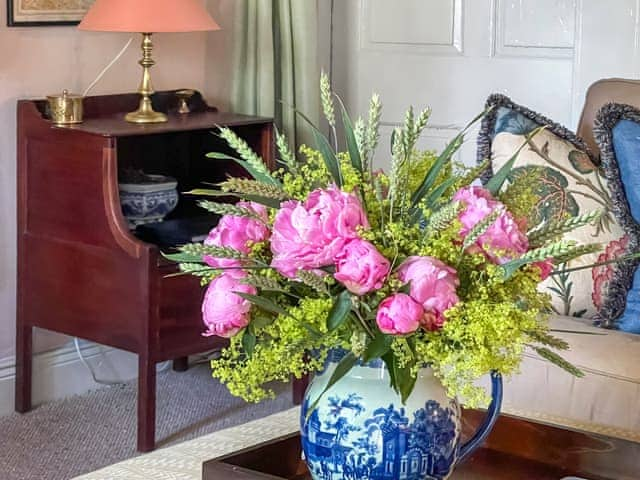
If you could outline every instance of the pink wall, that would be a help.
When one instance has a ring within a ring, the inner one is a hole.
[[[16,208],[15,107],[18,98],[39,97],[67,89],[80,93],[115,55],[127,41],[128,35],[77,31],[74,27],[6,28],[5,6],[0,7],[0,137],[0,283],[0,360],[14,355],[16,243],[15,214]],[[167,34],[155,36],[155,56],[158,63],[153,71],[155,89],[192,88],[205,90],[206,34],[194,34]],[[137,62],[139,56],[138,37],[130,49],[97,86],[93,93],[110,93],[135,91],[139,81],[139,69]],[[41,351],[63,344],[66,339],[39,331],[36,337],[36,347]]]

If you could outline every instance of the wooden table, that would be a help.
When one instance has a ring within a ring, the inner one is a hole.
[[[120,206],[118,178],[127,169],[142,170],[146,173],[166,175],[176,178],[180,195],[178,206],[165,220],[189,220],[206,214],[197,204],[197,198],[181,194],[208,182],[222,181],[229,175],[241,175],[245,172],[232,162],[206,159],[206,152],[229,150],[212,132],[219,126],[231,127],[252,146],[270,166],[275,166],[273,124],[271,119],[220,112],[207,104],[198,92],[190,100],[191,114],[177,114],[178,100],[174,92],[159,92],[154,97],[154,108],[169,114],[167,123],[143,125],[126,123],[123,113],[136,109],[138,94],[112,95],[85,98],[85,123],[71,126],[55,126],[48,118],[46,100],[20,100],[17,107],[18,125],[18,248],[16,370],[16,411],[23,413],[31,410],[32,366],[32,330],[37,327],[100,343],[137,354],[139,361],[138,394],[138,450],[151,451],[155,443],[156,363],[174,359],[175,370],[186,370],[188,356],[226,345],[223,339],[202,336],[201,304],[203,291],[197,278],[188,276],[172,277],[177,267],[162,258],[159,245],[146,242],[129,230]]]
[[[502,415],[484,447],[477,452],[466,462],[457,468],[450,480],[559,480],[568,476],[582,477],[591,480],[638,480],[640,476],[640,444],[617,439],[571,431]],[[305,464],[300,458],[301,451],[299,434],[286,436],[246,450],[207,462],[203,466],[203,480],[274,480],[278,479],[307,480],[311,478]],[[483,415],[477,412],[465,412],[465,431],[472,431]]]

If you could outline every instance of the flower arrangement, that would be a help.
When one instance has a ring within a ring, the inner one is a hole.
[[[382,358],[389,370],[391,386],[405,399],[411,394],[419,367],[429,364],[450,395],[461,397],[472,407],[488,403],[488,395],[473,383],[491,370],[507,375],[518,370],[524,349],[530,347],[541,356],[577,376],[582,374],[554,351],[569,348],[565,342],[552,336],[547,320],[550,299],[536,287],[554,271],[554,266],[599,249],[599,245],[579,245],[561,239],[562,233],[598,220],[598,213],[537,225],[528,224],[527,215],[537,200],[533,193],[534,175],[509,178],[515,156],[482,187],[475,184],[489,164],[467,169],[452,160],[478,116],[440,153],[417,151],[416,142],[429,120],[430,111],[408,111],[403,126],[395,129],[391,141],[391,168],[389,174],[372,169],[373,157],[379,142],[380,99],[372,97],[368,119],[352,121],[338,98],[347,151],[337,150],[336,99],[324,74],[321,83],[323,109],[332,131],[329,139],[312,126],[318,149],[302,147],[298,156],[292,153],[283,135],[277,135],[280,166],[274,172],[232,131],[223,127],[218,134],[238,153],[238,158],[212,153],[211,158],[233,159],[245,168],[252,178],[230,178],[215,189],[189,192],[210,197],[237,196],[241,201],[234,205],[202,199],[200,206],[223,217],[203,244],[189,244],[168,257],[180,263],[180,271],[199,276],[207,287],[202,309],[207,334],[230,338],[230,344],[212,364],[213,376],[224,382],[232,393],[254,402],[273,394],[265,384],[275,380],[284,381],[320,370],[330,349],[341,348],[348,351],[328,382],[327,389],[358,363]]]

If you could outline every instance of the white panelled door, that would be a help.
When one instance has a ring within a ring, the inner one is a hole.
[[[336,0],[334,16],[334,88],[344,97],[352,111],[365,113],[371,92],[380,92],[384,103],[382,148],[378,157],[379,165],[386,168],[389,156],[387,147],[392,129],[401,122],[407,106],[434,108],[431,124],[421,140],[421,147],[440,148],[466,123],[483,109],[486,98],[492,93],[503,93],[565,125],[575,128],[587,86],[599,78],[614,76],[635,77],[640,67],[638,15],[638,0],[445,0]],[[462,160],[469,165],[475,162],[475,136],[471,135],[461,153]]]

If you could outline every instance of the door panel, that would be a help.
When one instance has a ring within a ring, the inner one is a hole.
[[[492,93],[503,93],[559,122],[574,128],[581,109],[586,88],[593,81],[604,76],[635,76],[639,66],[638,44],[637,0],[615,0],[608,2],[593,0],[421,0],[390,2],[386,0],[343,0],[335,2],[334,23],[334,87],[344,98],[352,111],[365,114],[371,92],[380,92],[384,105],[382,124],[383,143],[376,159],[380,167],[389,166],[388,139],[393,128],[402,122],[406,108],[412,103],[416,109],[431,105],[433,112],[430,126],[424,133],[420,146],[438,149],[483,108],[486,98]],[[475,135],[471,134],[459,157],[467,164],[475,163]]]

